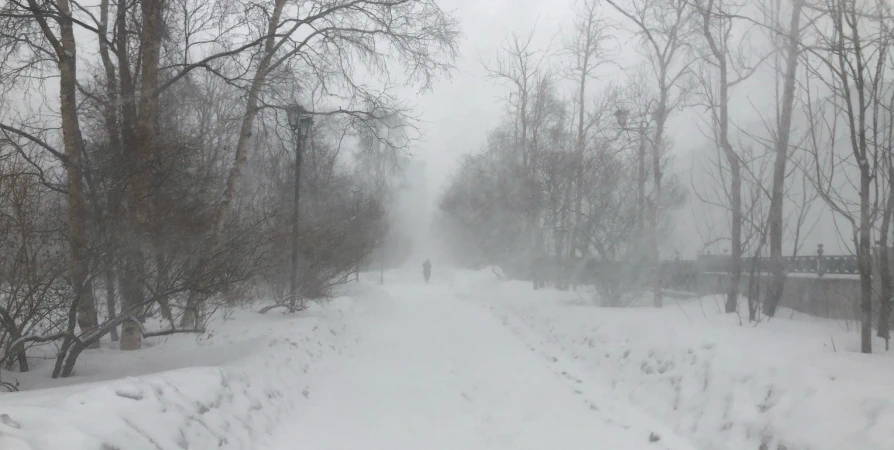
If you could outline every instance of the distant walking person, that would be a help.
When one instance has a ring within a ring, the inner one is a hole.
[[[426,283],[428,283],[431,275],[431,269],[432,265],[428,259],[426,259],[423,264],[423,272],[424,278]]]

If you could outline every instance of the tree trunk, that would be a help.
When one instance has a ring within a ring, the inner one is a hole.
[[[235,196],[236,189],[241,178],[243,169],[247,156],[253,133],[254,121],[259,111],[258,104],[261,90],[266,80],[267,73],[276,49],[275,33],[280,21],[281,14],[286,0],[275,0],[273,13],[269,19],[263,57],[260,61],[248,92],[245,113],[243,117],[233,165],[228,175],[215,221],[215,236],[219,236],[229,216],[230,206]]]
[[[124,299],[122,306],[122,313],[128,311],[135,316],[124,322],[122,327],[119,347],[123,350],[135,350],[140,348],[142,339],[142,334],[139,323],[136,318],[140,312],[138,309],[141,305],[143,293],[139,286],[134,283],[139,282],[132,276],[128,276],[127,271],[132,271],[133,267],[129,267],[122,276],[120,287],[122,300]],[[133,263],[128,261],[128,266]]]
[[[144,168],[140,166],[137,154],[139,144],[135,135],[138,120],[136,102],[138,97],[134,77],[130,65],[132,59],[129,54],[130,42],[130,33],[127,24],[127,14],[131,5],[127,0],[118,0],[116,11],[116,35],[120,97],[120,122],[119,131],[121,136],[120,167],[122,180],[130,180],[127,191],[129,208],[126,222],[129,229],[121,238],[122,264],[118,274],[122,310],[132,310],[143,303],[143,296],[139,280],[142,270],[142,255],[139,248],[140,233],[136,214],[133,210],[143,200],[133,184],[133,177]],[[121,325],[121,348],[141,348],[141,338],[138,344],[135,334],[140,332],[138,325],[128,321]]]
[[[71,346],[65,357],[64,362],[61,367],[60,375],[62,378],[66,378],[72,375],[74,368],[77,359],[85,348],[84,346],[75,342]]]
[[[890,155],[886,155],[885,159],[888,166],[888,198],[883,213],[883,220],[880,230],[878,268],[880,275],[880,281],[879,316],[877,320],[877,336],[885,340],[887,349],[890,338],[890,320],[892,308],[892,281],[890,261],[889,236],[891,222],[894,212],[894,167],[891,163]]]
[[[127,306],[134,314],[142,315],[144,307],[148,307],[140,281],[145,275],[145,258],[144,253],[149,247],[146,239],[151,234],[152,196],[151,184],[155,158],[157,152],[156,129],[158,102],[158,86],[161,40],[164,26],[163,22],[164,0],[142,0],[141,5],[142,18],[140,56],[141,75],[140,80],[140,100],[134,125],[134,140],[130,146],[136,171],[131,175],[131,226],[134,231],[129,253],[130,259],[131,292]],[[134,350],[142,347],[142,329],[137,321],[129,320],[123,324],[121,350]]]
[[[14,348],[7,347],[6,351],[15,355],[15,362],[17,362],[19,366],[19,372],[23,373],[29,371],[29,367],[27,359],[25,343],[23,342]],[[7,327],[8,335],[8,342],[13,343],[20,339],[22,335],[14,325],[11,327]],[[13,361],[8,359],[7,369],[11,368]],[[0,365],[0,369],[2,369],[4,365]]]
[[[646,130],[645,126],[641,123],[639,128],[638,159],[638,175],[637,208],[636,222],[637,232],[636,237],[639,242],[645,238],[646,210],[645,187],[647,182],[646,159],[646,141],[645,136]],[[637,250],[639,254],[637,256],[641,259],[644,255],[641,241]]]
[[[742,216],[741,193],[741,178],[740,167],[737,156],[734,155],[729,161],[731,172],[731,189],[730,187],[732,224],[731,225],[731,241],[732,246],[730,274],[731,281],[727,293],[727,297],[725,308],[725,313],[732,313],[738,311],[738,302],[742,269]],[[730,145],[727,141],[726,145]]]
[[[231,205],[235,197],[236,191],[242,175],[253,133],[254,122],[259,110],[258,105],[262,88],[266,80],[267,72],[270,67],[276,48],[276,38],[275,33],[280,23],[281,14],[286,2],[285,0],[275,0],[273,12],[268,23],[263,56],[259,63],[248,92],[245,112],[243,116],[233,164],[230,169],[220,203],[217,208],[214,225],[209,242],[212,251],[221,241],[224,228],[229,217]],[[205,289],[193,289],[189,293],[185,310],[181,318],[181,328],[190,326],[198,328],[199,316],[198,312],[205,299]]]
[[[105,71],[106,81],[106,96],[103,107],[104,119],[112,155],[112,174],[121,175],[115,169],[120,170],[121,138],[120,129],[118,123],[118,111],[117,107],[119,99],[116,70],[111,58],[107,42],[110,0],[101,0],[100,5],[100,20],[98,30],[99,34],[102,38],[98,40],[101,59]],[[106,247],[102,262],[106,291],[106,304],[109,321],[116,316],[116,299],[117,295],[115,282],[114,257],[117,246],[117,233],[113,220],[120,215],[121,194],[114,186],[108,190],[106,197],[108,206],[101,219],[102,229],[100,233],[105,238]],[[119,340],[117,327],[113,327],[110,333],[111,340],[115,342]]]
[[[67,318],[66,333],[63,337],[63,341],[62,345],[57,353],[56,359],[52,373],[52,378],[57,378],[61,375],[66,358],[69,354],[69,351],[75,342],[73,338],[75,330],[78,305],[76,303],[72,303],[67,312]],[[74,363],[72,361],[71,366],[73,367]]]
[[[703,15],[703,31],[712,53],[717,62],[719,74],[719,142],[724,152],[730,168],[730,177],[731,247],[730,282],[728,288],[725,309],[727,313],[737,312],[738,306],[738,300],[742,270],[742,217],[741,194],[741,172],[739,159],[729,140],[729,95],[728,60],[726,50],[728,46],[728,35],[721,31],[720,42],[715,39],[711,31],[713,1],[710,1]],[[722,6],[718,6],[719,14],[723,15]]]
[[[658,226],[658,208],[655,202],[650,202],[649,208],[651,232],[649,238],[651,259],[653,265],[652,276],[653,306],[657,308],[663,307],[662,275],[658,246],[657,230]]]
[[[104,267],[104,273],[106,292],[106,302],[108,318],[110,320],[116,316],[116,291],[114,270],[110,261],[111,257],[107,256],[103,261]],[[119,338],[117,327],[113,327],[110,331],[110,337],[112,342],[117,342]]]
[[[150,212],[151,179],[156,142],[156,128],[158,97],[156,90],[158,82],[164,0],[143,0],[141,4],[142,22],[140,55],[141,69],[140,101],[136,121],[134,125],[134,140],[129,149],[132,153],[136,171],[131,176],[131,224],[134,234],[131,238],[134,242],[129,245],[129,273],[131,288],[127,308],[137,312],[145,302],[139,280],[144,274],[144,259],[145,237],[150,231]],[[141,326],[132,319],[123,324],[120,348],[124,350],[135,350],[141,348],[142,336]]]
[[[649,247],[650,259],[654,267],[652,275],[653,305],[658,308],[663,307],[662,281],[660,267],[660,258],[658,245],[659,221],[659,212],[662,196],[662,180],[661,157],[663,142],[663,134],[667,117],[669,87],[665,85],[666,67],[662,67],[660,83],[660,99],[657,113],[655,134],[652,151],[652,165],[654,185],[654,192],[648,201],[649,217]]]
[[[799,43],[798,38],[803,0],[794,0],[791,21],[787,38],[786,55],[786,69],[784,82],[781,114],[778,123],[777,137],[775,149],[776,153],[771,200],[768,217],[769,225],[770,257],[771,278],[762,311],[769,316],[774,316],[782,298],[786,275],[784,267],[782,252],[782,238],[784,230],[783,217],[784,188],[794,100],[795,83],[799,54]]]
[[[290,284],[289,305],[291,311],[295,311],[298,298],[298,265],[299,253],[298,248],[299,228],[300,206],[300,182],[302,159],[304,148],[305,136],[299,134],[295,155],[295,168],[293,186],[293,204],[291,222],[291,232]]]
[[[576,144],[577,156],[577,164],[575,202],[575,212],[573,234],[571,238],[571,252],[569,256],[574,257],[575,251],[580,245],[580,231],[583,220],[582,205],[583,192],[584,162],[584,157],[586,142],[585,117],[585,97],[590,55],[591,39],[592,35],[588,26],[586,43],[583,53],[583,61],[581,65],[581,72],[579,81],[578,104],[578,124]],[[581,248],[581,257],[585,256],[585,249]]]
[[[66,18],[72,15],[69,0],[60,0],[57,4],[62,16],[59,20],[60,38],[57,48],[58,66],[60,73],[60,109],[64,149],[67,160],[65,167],[68,182],[67,191],[70,249],[71,254],[70,271],[74,292],[74,301],[77,306],[77,323],[82,333],[89,332],[97,327],[98,321],[93,294],[88,282],[89,274],[88,263],[87,212],[84,190],[82,156],[83,145],[77,108],[77,81],[76,54],[77,50],[72,21]],[[32,0],[32,6],[37,9]],[[47,29],[45,33],[51,34]]]
[[[886,348],[890,337],[889,319],[891,314],[891,281],[890,252],[887,238],[880,240],[878,252],[878,270],[880,278],[879,315],[877,322],[877,336],[886,340]]]
[[[160,242],[156,242],[155,246],[156,250],[156,263],[158,275],[158,279],[156,285],[156,290],[157,302],[162,316],[168,323],[171,329],[176,328],[176,323],[173,316],[173,312],[170,306],[170,301],[168,295],[163,294],[169,289],[170,281],[169,268],[163,257],[162,250],[163,248]]]
[[[867,164],[861,164],[861,186],[860,199],[861,223],[859,231],[858,252],[858,260],[861,291],[861,353],[872,353],[872,263],[871,240],[871,207],[870,199],[871,177]]]
[[[187,300],[180,322],[180,328],[199,328],[199,308],[203,301],[203,294],[193,289],[189,294]]]

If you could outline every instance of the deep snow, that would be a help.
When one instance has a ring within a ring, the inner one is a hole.
[[[386,285],[352,284],[345,296],[295,316],[237,312],[230,320],[213,323],[209,336],[179,336],[151,341],[152,347],[135,353],[105,349],[86,353],[76,377],[62,382],[48,380],[40,368],[21,385],[37,390],[0,395],[0,450],[259,449],[263,450],[410,449],[571,449],[894,450],[894,359],[891,354],[863,355],[856,353],[858,336],[843,323],[786,313],[758,325],[740,325],[737,316],[720,314],[716,298],[684,301],[669,300],[666,308],[598,308],[584,295],[547,289],[533,292],[529,283],[499,281],[491,270],[476,272],[451,271],[438,267],[431,285],[423,284],[418,269],[386,273]]]
[[[350,297],[342,296],[325,305],[313,305],[300,316],[273,314],[263,316],[250,311],[237,311],[225,321],[219,320],[211,324],[208,333],[199,337],[183,335],[151,340],[148,348],[135,352],[123,352],[107,348],[87,351],[80,361],[74,377],[64,380],[49,380],[45,367],[25,376],[22,386],[46,388],[0,395],[0,450],[84,450],[252,449],[303,401],[308,381],[359,339],[354,321],[362,322],[371,311]],[[371,299],[380,298],[375,289],[359,287],[348,294]]]
[[[783,308],[775,318],[757,324],[741,323],[737,315],[721,314],[723,298],[712,297],[690,300],[667,299],[663,310],[650,307],[617,309],[596,307],[585,295],[549,290],[532,293],[530,283],[496,281],[482,273],[461,278],[455,288],[458,295],[486,306],[532,348],[553,359],[555,369],[577,373],[612,391],[614,399],[637,408],[664,423],[701,449],[768,450],[894,450],[894,352],[883,352],[884,342],[878,338],[873,344],[878,354],[860,355],[858,328],[853,323],[813,318]]]

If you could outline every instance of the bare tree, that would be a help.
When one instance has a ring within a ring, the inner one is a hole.
[[[525,36],[512,34],[494,62],[484,66],[490,78],[499,82],[509,84],[510,90],[508,102],[511,113],[513,147],[520,157],[522,171],[519,175],[525,180],[520,191],[524,204],[524,225],[530,241],[521,243],[529,264],[542,252],[541,245],[538,190],[536,186],[537,150],[534,144],[535,138],[531,123],[534,113],[538,86],[542,88],[549,82],[545,79],[552,76],[545,64],[549,52],[536,49],[533,44],[535,29]]]
[[[741,34],[736,42],[732,36],[735,24],[734,17],[744,5],[722,0],[707,0],[696,3],[702,18],[702,33],[706,41],[709,53],[708,63],[715,68],[718,77],[716,81],[702,77],[703,94],[712,117],[713,140],[723,151],[729,171],[729,186],[728,191],[730,216],[731,254],[730,279],[725,306],[726,313],[736,312],[738,305],[739,289],[742,272],[743,239],[742,162],[739,154],[733,147],[730,137],[730,89],[746,79],[753,73],[757,65],[748,66],[742,55],[731,53],[748,41],[747,33]]]
[[[851,224],[860,278],[861,352],[872,353],[873,280],[872,233],[884,200],[879,187],[887,185],[880,178],[884,173],[884,153],[891,149],[881,144],[887,115],[882,111],[887,102],[883,83],[888,66],[889,37],[883,24],[888,19],[882,3],[859,5],[849,1],[828,0],[814,9],[820,16],[811,22],[818,49],[809,53],[808,67],[812,79],[820,83],[810,92],[818,101],[808,100],[808,109],[811,119],[811,146],[816,159],[814,176],[820,195],[833,210]],[[835,165],[848,164],[837,176],[847,178],[854,169],[859,175],[855,184],[858,201],[847,200],[847,193],[835,187]],[[836,153],[838,127],[844,128],[843,134],[850,151],[847,159]],[[827,153],[831,165],[823,166],[822,153]],[[820,147],[829,142],[831,150],[826,152]]]
[[[661,281],[661,272],[657,269],[658,261],[658,236],[659,212],[662,194],[662,169],[663,153],[668,149],[664,137],[667,120],[670,113],[681,105],[688,87],[686,85],[691,59],[686,53],[690,43],[693,10],[686,0],[672,0],[668,1],[648,0],[633,1],[629,7],[622,7],[614,0],[605,0],[637,27],[637,33],[641,37],[657,83],[658,92],[657,105],[653,113],[655,121],[655,128],[651,142],[651,160],[653,184],[653,191],[647,200],[648,205],[650,230],[649,241],[651,257],[656,267],[652,272],[653,305],[660,308],[663,304]]]
[[[0,144],[0,148],[13,148],[13,154],[5,153],[0,160],[0,368],[8,369],[16,362],[21,373],[30,369],[26,354],[27,346],[33,342],[29,337],[47,333],[65,321],[64,314],[60,314],[70,301],[71,290],[62,280],[66,272],[64,236],[64,224],[55,219],[61,205],[55,193],[40,183],[39,178],[29,172],[27,163],[17,156],[14,143]]]
[[[782,297],[786,275],[784,267],[782,251],[782,239],[784,231],[783,216],[784,195],[790,144],[798,65],[801,52],[800,45],[801,19],[804,0],[793,0],[792,5],[791,20],[786,32],[778,34],[783,62],[780,75],[784,81],[775,130],[775,157],[770,206],[768,218],[769,224],[768,231],[769,235],[771,280],[768,286],[766,298],[763,304],[763,312],[769,316],[774,316]],[[769,15],[772,22],[771,28],[775,30],[783,30],[780,22],[778,5],[774,14]]]
[[[259,39],[264,45],[257,58],[249,62],[251,77],[245,85],[246,103],[233,162],[218,204],[215,235],[210,238],[210,247],[215,247],[230,212],[230,206],[243,172],[255,127],[255,119],[264,104],[289,99],[278,99],[270,92],[265,92],[270,77],[282,71],[294,71],[304,74],[313,81],[303,86],[307,92],[310,86],[323,85],[325,95],[365,105],[363,109],[341,108],[317,113],[332,114],[344,113],[357,118],[379,119],[403,110],[384,92],[377,91],[355,79],[355,65],[363,65],[373,73],[389,75],[387,61],[396,59],[407,68],[407,80],[426,90],[435,77],[451,69],[458,33],[455,21],[432,0],[344,0],[310,4],[306,11],[301,6],[289,11],[286,0],[277,0],[259,28],[267,30]],[[182,324],[193,322],[201,294],[197,290],[190,297]],[[283,20],[283,14],[294,14],[293,18]],[[382,45],[386,41],[390,49],[386,51]]]
[[[77,107],[77,54],[78,47],[75,36],[71,2],[67,0],[51,5],[39,3],[33,0],[24,3],[17,1],[8,2],[0,12],[0,17],[5,21],[4,26],[13,33],[27,33],[28,39],[21,39],[17,36],[10,40],[4,39],[3,45],[8,46],[12,54],[22,54],[21,66],[9,68],[13,71],[49,70],[59,78],[59,107],[62,132],[62,152],[58,151],[51,144],[25,129],[7,124],[0,124],[0,130],[17,135],[53,154],[64,166],[67,177],[67,186],[70,251],[70,275],[74,290],[73,302],[77,325],[86,333],[97,328],[97,316],[91,287],[89,283],[88,255],[90,251],[87,233],[87,213],[82,155],[83,141]]]
[[[611,62],[615,42],[611,35],[612,27],[602,16],[598,2],[594,0],[583,0],[578,3],[572,35],[566,39],[565,50],[570,60],[566,74],[575,82],[577,91],[576,134],[577,173],[574,179],[574,217],[571,240],[571,252],[579,251],[582,257],[587,255],[589,246],[584,244],[581,236],[583,217],[583,199],[585,190],[584,179],[584,153],[593,135],[593,129],[600,115],[587,110],[587,105],[589,100],[587,89],[589,82],[597,77],[597,69]]]

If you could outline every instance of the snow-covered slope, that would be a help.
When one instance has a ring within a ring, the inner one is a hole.
[[[533,347],[550,359],[559,370],[598,381],[618,399],[627,402],[668,425],[702,449],[837,450],[843,449],[894,450],[894,358],[891,352],[872,355],[858,354],[859,340],[855,325],[800,316],[786,309],[766,323],[740,325],[738,316],[721,314],[718,307],[723,300],[711,297],[686,301],[668,300],[664,309],[644,308],[613,309],[596,307],[576,293],[548,290],[533,292],[529,283],[512,282],[498,283],[490,273],[474,273],[457,286],[459,296],[483,303]],[[874,342],[876,349],[884,349],[883,341]]]
[[[152,347],[136,352],[121,352],[108,349],[87,352],[78,367],[77,376],[58,382],[61,386],[0,395],[0,450],[118,449],[122,450],[195,449],[253,449],[257,441],[269,433],[304,399],[309,381],[358,339],[353,322],[362,319],[369,309],[349,297],[340,297],[325,305],[315,305],[299,316],[286,316],[273,313],[264,316],[248,311],[236,311],[228,320],[212,323],[210,333],[200,337],[183,335],[148,342]],[[53,385],[43,375],[25,378],[24,386]],[[374,301],[375,296],[367,292],[364,301]]]

